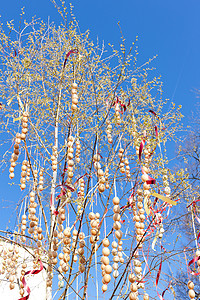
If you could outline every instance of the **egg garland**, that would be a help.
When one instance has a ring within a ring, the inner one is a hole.
[[[146,292],[143,297],[143,300],[149,300],[149,296]]]
[[[79,235],[79,246],[78,250],[79,258],[79,272],[82,273],[85,271],[85,260],[86,262],[84,255],[85,239],[84,241],[85,237],[85,234],[82,232],[80,232]]]
[[[20,288],[19,293],[22,298],[25,292],[24,287],[23,281],[22,283],[24,276],[24,275],[26,271],[27,265],[24,261],[22,264],[22,270],[20,278]]]
[[[59,265],[60,263],[59,269],[58,267],[60,273],[64,272],[65,274],[68,271],[69,267],[68,263],[70,259],[70,255],[71,249],[70,250],[71,238],[71,229],[72,228],[68,227],[64,229],[63,234],[64,235],[63,242],[64,243],[63,252],[59,253],[58,257],[59,259]],[[56,237],[58,236],[58,232],[56,231],[54,231],[54,237]]]
[[[129,180],[131,178],[130,169],[129,162],[127,158],[125,158],[124,160],[125,170],[126,176]]]
[[[74,175],[73,170],[74,162],[72,158],[73,158],[73,151],[74,153],[73,146],[74,140],[73,136],[69,136],[67,145],[68,147],[67,160],[68,158],[67,162],[68,166],[67,171],[67,177],[68,175],[67,181],[69,185],[72,181],[73,175]]]
[[[134,116],[132,118],[132,132],[131,132],[134,138],[137,136],[136,120]]]
[[[44,187],[43,188],[44,183],[44,179],[43,175],[44,171],[44,167],[43,169],[42,167],[39,173],[39,185],[38,189],[40,192],[43,191]]]
[[[5,274],[5,277],[8,281],[10,290],[14,289],[15,287],[15,283],[17,279],[16,277],[17,275],[17,261],[19,257],[19,251],[18,247],[14,246],[11,243],[7,248],[5,245],[2,255],[2,267],[1,274]]]
[[[21,229],[21,242],[23,242],[23,244],[26,240],[25,236],[23,235],[25,235],[26,225],[27,223],[26,218],[27,218],[25,214],[23,215],[22,216],[22,220],[21,224],[22,222]]]
[[[108,239],[106,238],[104,238],[102,242],[103,246],[102,250],[102,254],[103,254],[101,258],[102,266],[101,264],[102,274],[102,283],[103,283],[102,287],[102,291],[105,292],[107,291],[107,286],[110,281],[111,281],[111,277],[110,275],[112,272],[112,268],[110,264],[108,263],[110,262],[108,257],[110,253],[109,247],[108,249],[110,243]]]
[[[16,165],[16,161],[18,160],[19,152],[19,145],[21,142],[21,137],[20,133],[17,133],[16,135],[14,147],[14,152],[11,157],[11,161],[10,159],[11,165],[9,171],[10,172],[9,177],[11,179],[15,178],[14,177],[14,169]]]
[[[26,181],[29,182],[30,180],[30,165],[28,161],[27,163],[26,176]]]
[[[22,132],[20,136],[21,140],[25,140],[27,132],[28,132],[28,119],[29,115],[28,112],[23,112],[22,123]]]
[[[119,242],[122,238],[122,231],[120,230],[121,228],[121,217],[119,212],[116,211],[120,211],[120,209],[119,205],[120,201],[118,197],[115,196],[113,199],[113,205],[114,203],[113,212],[114,212],[113,216],[113,220],[114,222],[113,227],[115,230],[115,237],[117,238],[118,242],[119,244]]]
[[[36,215],[36,211],[37,203],[35,201],[35,193],[36,192],[32,191],[30,193],[30,202],[28,211],[29,211],[28,219],[30,220],[28,232],[29,234],[33,235],[34,231],[34,226],[35,228],[36,224],[37,219],[35,213]]]
[[[120,229],[121,227],[121,223],[120,208],[119,204],[115,204],[113,208],[113,217],[114,223],[113,227],[116,228],[120,227],[119,230],[115,231],[115,236],[118,240],[118,251],[116,255],[119,257],[119,261],[122,263],[124,263],[124,260],[122,256],[122,243],[121,239],[122,237],[122,233]],[[113,205],[115,203],[119,203],[118,197],[114,197],[113,201]]]
[[[57,148],[55,146],[52,148],[52,152],[53,152],[51,157],[52,165],[52,170],[55,172],[57,169]]]
[[[9,270],[8,277],[9,277],[8,279],[10,283],[9,286],[10,290],[14,289],[15,287],[15,283],[14,283],[16,275],[16,266],[17,260],[16,262],[17,257],[15,253],[15,247],[12,245],[11,244],[8,248],[8,258],[10,263],[9,264],[10,269]]]
[[[91,233],[90,240],[90,241],[92,248],[95,243],[95,250],[97,247],[96,242],[99,241],[99,234],[100,236],[99,226],[100,220],[99,222],[100,215],[101,214],[97,213],[96,214],[92,212],[90,212],[89,215],[91,229],[90,232]]]
[[[108,189],[110,188],[109,183],[108,176],[109,178],[109,170],[107,166],[105,169],[104,175],[105,177],[105,188]]]
[[[120,111],[120,106],[118,102],[115,104],[115,111],[116,121],[117,125],[120,125],[121,124]]]
[[[135,221],[136,235],[137,244],[138,248],[142,248],[143,241],[143,237],[144,223],[143,223],[145,219],[144,215],[143,204],[143,190],[139,188],[138,188],[136,192],[137,192],[137,205],[139,209],[138,214],[135,214],[133,218],[133,221]]]
[[[77,85],[75,82],[73,82],[71,87],[71,91],[72,103],[71,108],[72,112],[75,112],[77,109],[78,100],[77,89],[78,86]]]
[[[145,181],[148,181],[148,174],[150,170],[149,169],[149,165],[151,161],[151,153],[149,143],[147,139],[146,143],[146,147],[143,152],[144,152],[145,159],[144,160],[145,163],[142,169],[143,171],[142,179],[143,183],[144,195],[144,200],[147,204],[149,206],[151,205],[150,194],[150,187],[152,186]]]
[[[63,277],[60,273],[58,276],[58,281],[59,279],[58,284],[59,289],[62,289],[64,286],[64,282]]]
[[[21,190],[24,190],[26,188],[26,184],[25,184],[26,182],[26,178],[27,174],[26,170],[27,172],[27,163],[28,163],[25,159],[22,163],[21,172],[20,186]]]
[[[106,123],[107,125],[106,134],[107,132],[108,143],[111,144],[113,143],[112,135],[111,134],[112,130],[112,126],[110,122],[109,123],[109,119]]]
[[[123,249],[122,246],[123,243],[121,239],[119,242],[118,240],[118,256],[121,264],[125,263],[124,262],[124,260],[122,252]]]
[[[84,178],[80,178],[79,183],[79,189],[77,203],[77,214],[80,215],[81,215],[83,207],[84,197],[85,183]]]
[[[33,180],[34,186],[34,190],[38,189],[37,188],[38,172],[39,171],[35,169],[34,171],[33,169],[33,176],[34,182]]]
[[[118,252],[117,249],[118,245],[116,241],[113,241],[111,245],[112,247],[113,262],[114,262],[112,266],[113,270],[114,270],[112,275],[114,276],[112,277],[116,279],[119,275],[118,266],[119,268],[118,264],[119,260],[118,254],[117,256]]]
[[[96,169],[98,180],[98,189],[100,193],[103,193],[105,190],[105,184],[106,180],[105,179],[103,169],[102,171],[101,166],[99,162],[100,160],[100,156],[99,154],[95,154],[93,157],[94,167]]]
[[[123,156],[124,154],[124,149],[122,148],[120,148],[118,154],[118,155],[120,159],[119,167],[120,169],[120,171],[123,175],[126,171],[124,166],[124,162],[125,160]]]
[[[64,235],[63,231],[64,231],[63,223],[65,220],[66,219],[65,214],[65,208],[63,207],[60,209],[59,209],[57,221],[57,226],[58,232],[57,236],[59,240],[60,239],[62,242]]]
[[[130,289],[131,291],[129,295],[129,299],[132,300],[138,300],[138,288],[135,275],[132,273],[130,273],[128,279],[130,283]]]
[[[80,163],[80,154],[81,146],[79,138],[77,138],[75,143],[76,145],[76,150],[75,159],[76,163]]]
[[[140,281],[140,278],[142,278],[142,268],[141,266],[142,264],[139,259],[134,259],[133,262],[134,266],[134,270],[136,275],[137,280]],[[140,288],[144,289],[144,283],[140,282],[138,284],[138,289]]]
[[[189,281],[187,285],[189,290],[188,294],[190,299],[194,299],[195,298],[194,283],[191,281]]]

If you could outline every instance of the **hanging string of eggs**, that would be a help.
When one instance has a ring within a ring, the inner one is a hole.
[[[95,251],[97,248],[96,242],[99,241],[100,231],[98,227],[100,222],[99,220],[100,216],[100,214],[98,213],[94,214],[93,212],[90,212],[89,215],[91,229],[90,232],[91,233],[90,240],[91,246],[93,247],[94,242],[95,244]]]
[[[18,160],[19,152],[19,145],[21,142],[21,137],[20,133],[17,133],[16,135],[14,147],[14,152],[11,157],[11,161],[10,159],[11,165],[9,170],[10,174],[9,175],[10,179],[13,179],[14,177],[14,169],[16,165],[16,161]]]
[[[120,111],[120,106],[118,102],[115,104],[115,111],[116,121],[117,125],[120,125],[121,124]]]
[[[80,154],[81,146],[79,138],[77,138],[75,144],[76,144],[76,148],[75,159],[76,163],[80,163]]]
[[[77,85],[74,81],[72,84],[71,94],[72,98],[72,103],[71,108],[72,112],[75,112],[77,109],[78,100],[77,89],[78,86]]]
[[[74,153],[73,146],[74,140],[73,136],[69,136],[68,138],[68,142],[67,144],[68,148],[68,152],[67,156],[68,160],[67,159],[68,166],[67,173],[68,177],[67,180],[68,184],[70,184],[72,180],[74,174],[73,171],[74,162],[73,159],[73,151]]]
[[[84,255],[85,239],[84,241],[85,237],[85,234],[82,232],[80,232],[79,235],[79,246],[78,250],[79,258],[79,270],[82,274],[85,270],[85,263],[86,261]]]
[[[100,193],[103,193],[104,192],[106,187],[105,186],[106,179],[105,181],[105,179],[103,169],[102,171],[101,166],[99,162],[100,160],[100,156],[99,154],[95,154],[93,157],[94,167],[97,172],[98,182],[98,189]]]
[[[109,240],[106,238],[104,238],[102,242],[103,246],[102,251],[103,256],[101,258],[102,266],[101,264],[102,274],[103,277],[102,280],[103,285],[102,286],[102,291],[105,292],[107,291],[107,286],[110,281],[111,281],[111,277],[110,275],[112,272],[112,268],[110,264],[109,256],[110,252],[109,248],[108,248],[110,244]]]
[[[105,177],[105,188],[108,189],[109,189],[110,185],[109,187],[109,179],[108,181],[109,174],[109,170],[107,166],[105,169],[104,175]]]
[[[83,205],[84,199],[84,195],[85,183],[84,178],[80,178],[79,181],[79,186],[80,188],[78,193],[77,206],[77,212],[79,216],[82,212]]]
[[[20,186],[21,190],[24,190],[26,188],[26,184],[25,184],[26,182],[26,178],[27,174],[26,170],[27,172],[27,163],[29,163],[25,160],[23,160],[21,169],[21,173]]]
[[[114,271],[113,272],[113,278],[115,278],[116,279],[119,275],[118,267],[119,258],[117,254],[118,254],[117,249],[118,246],[116,241],[113,241],[111,245],[112,245],[112,249],[113,261],[114,262],[112,266],[112,267]]]
[[[54,146],[53,145],[52,152],[53,152],[51,157],[52,165],[52,170],[55,171],[57,170],[57,148]]]
[[[112,126],[108,118],[106,121],[107,127],[106,131],[108,140],[108,143],[111,144],[113,143],[112,135],[111,134],[112,130]]]
[[[43,188],[44,180],[43,174],[44,172],[44,168],[41,168],[39,174],[39,188],[38,186],[39,191],[43,191],[44,187]]]
[[[194,299],[195,298],[194,283],[191,281],[189,281],[187,285],[189,290],[188,294],[190,298],[190,299]]]

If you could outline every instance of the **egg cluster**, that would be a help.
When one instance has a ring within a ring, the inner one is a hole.
[[[98,189],[100,193],[103,193],[104,192],[106,187],[105,186],[106,179],[105,179],[103,170],[101,169],[101,165],[99,161],[100,161],[100,156],[99,154],[95,154],[93,157],[94,167],[97,173],[98,181]]]
[[[118,102],[115,104],[115,111],[116,121],[117,125],[120,125],[121,124],[120,111],[120,106]]]
[[[77,85],[74,81],[74,83],[72,83],[71,95],[72,97],[72,103],[71,108],[72,112],[75,112],[77,109],[78,100],[77,89]]]
[[[53,152],[51,157],[52,165],[52,170],[55,171],[57,170],[57,148],[55,146],[52,148],[52,152]]]
[[[68,166],[67,170],[67,174],[68,178],[67,177],[67,182],[69,185],[72,181],[73,175],[74,177],[73,168],[74,164],[73,157],[73,151],[74,153],[73,146],[74,140],[73,136],[69,136],[68,139],[67,148],[68,146],[67,159],[68,159],[67,162]]]
[[[77,201],[77,213],[80,215],[82,212],[84,199],[84,195],[85,183],[84,178],[80,178],[79,181],[79,189]]]
[[[10,290],[14,289],[15,288],[15,284],[14,282],[16,278],[17,272],[17,261],[19,257],[19,250],[18,248],[13,246],[14,245],[10,245],[5,249],[4,249],[2,257],[2,267],[1,274],[5,274],[6,279],[9,281],[9,286]]]
[[[102,251],[101,263],[102,275],[102,281],[103,285],[102,286],[102,290],[103,292],[107,291],[107,286],[110,281],[111,281],[111,277],[110,275],[112,272],[112,268],[110,264],[109,256],[110,252],[109,248],[108,248],[110,243],[108,239],[106,238],[104,238],[102,242],[103,246]]]
[[[76,146],[76,150],[75,159],[76,163],[80,163],[80,154],[81,146],[79,138],[75,140],[77,141],[75,142]]]
[[[27,112],[23,112],[22,123],[22,132],[20,136],[22,140],[25,140],[27,132],[28,132],[28,118],[29,116]]]
[[[39,188],[38,186],[39,191],[43,191],[44,187],[43,188],[44,183],[44,179],[43,175],[44,171],[44,167],[43,169],[42,167],[39,173]]]
[[[20,133],[17,133],[16,135],[14,147],[14,152],[11,157],[11,161],[10,159],[11,165],[9,170],[10,174],[9,175],[10,179],[13,179],[14,177],[14,169],[16,165],[16,161],[18,160],[19,152],[19,145],[21,142],[21,137]]]
[[[189,294],[190,299],[194,299],[195,298],[194,283],[191,281],[189,281],[187,285],[189,290],[188,296]]]
[[[105,177],[105,188],[108,189],[110,188],[109,183],[109,178],[108,180],[109,176],[109,170],[107,166],[105,169],[104,175]]]
[[[79,235],[79,246],[78,250],[79,258],[79,270],[82,274],[85,270],[85,262],[86,262],[84,254],[85,240],[84,241],[85,237],[85,234],[82,232],[80,232]]]
[[[70,227],[66,227],[63,232],[64,237],[63,240],[64,246],[61,253],[60,252],[58,256],[59,260],[59,268],[58,268],[60,273],[64,272],[65,273],[67,272],[69,268],[69,264],[68,263],[70,259],[71,247],[71,229]],[[55,230],[54,232],[54,237],[57,237],[58,235],[58,234]],[[54,251],[57,251],[56,247],[54,245]]]
[[[28,163],[25,159],[22,163],[21,172],[20,186],[21,190],[24,190],[26,188],[26,184],[24,183],[26,183],[27,171],[27,165]]]
[[[111,144],[112,144],[113,141],[111,133],[112,133],[112,126],[109,121],[106,122],[107,126],[106,133],[107,133],[108,143]]]
[[[92,212],[90,212],[89,215],[91,229],[90,231],[91,235],[90,238],[90,242],[92,246],[95,244],[95,251],[97,248],[96,242],[99,241],[99,234],[100,236],[99,226],[100,220],[99,222],[100,215],[101,214],[97,213],[96,214]]]

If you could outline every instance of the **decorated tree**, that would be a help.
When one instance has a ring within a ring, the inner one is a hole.
[[[121,298],[133,300],[163,297],[166,291],[173,292],[174,272],[179,266],[178,256],[184,253],[182,246],[177,240],[176,204],[180,205],[182,192],[188,188],[187,177],[182,168],[173,173],[168,165],[166,150],[167,142],[173,140],[180,127],[179,122],[182,116],[179,109],[172,105],[170,110],[166,110],[165,105],[167,101],[162,98],[162,83],[151,67],[151,60],[141,66],[137,66],[137,53],[134,43],[127,52],[123,36],[118,51],[112,45],[106,50],[95,44],[89,39],[89,32],[81,33],[72,13],[70,22],[66,21],[66,8],[58,9],[64,21],[58,26],[34,19],[15,28],[13,22],[8,23],[9,32],[1,27],[1,70],[0,91],[2,100],[0,114],[1,118],[2,162],[9,170],[9,182],[14,182],[16,191],[20,192],[18,204],[18,222],[7,230],[1,230],[1,239],[6,245],[2,251],[1,275],[7,278],[11,290],[18,289],[20,299],[28,299],[32,291],[28,286],[28,274],[36,278],[42,269],[46,271],[46,299],[84,299],[92,297],[110,299]],[[20,258],[20,249],[29,253],[30,266]],[[190,298],[194,298],[194,291],[191,283],[190,288]],[[166,276],[168,266],[172,272],[170,278]]]

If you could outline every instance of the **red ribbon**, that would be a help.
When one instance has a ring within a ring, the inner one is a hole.
[[[53,205],[52,200],[52,196],[51,194],[50,202],[50,206],[52,211],[55,216],[57,216],[59,213],[55,208]]]
[[[33,275],[36,274],[40,273],[43,269],[43,265],[41,261],[42,260],[39,260],[40,264],[40,269],[38,270],[33,270],[35,269],[26,272],[24,275],[23,280],[22,278],[22,282],[24,286],[24,287],[26,290],[28,294],[28,295],[21,298],[18,300],[27,300],[29,298],[31,291],[25,280],[25,276],[29,274],[31,275],[32,273]]]
[[[77,54],[78,53],[78,49],[73,49],[71,50],[66,54],[64,62],[63,69],[65,68],[66,63],[69,56],[73,53]]]
[[[189,268],[190,266],[191,265],[194,263],[195,266],[195,262],[199,260],[200,258],[200,256],[195,257],[197,256],[195,256],[188,264]],[[190,273],[195,276],[200,275],[200,272],[196,273],[193,271],[192,271],[189,269]]]
[[[148,180],[145,182],[148,184],[155,184],[156,182],[156,180],[151,177],[144,171],[142,167],[141,166],[142,173],[148,176]]]
[[[150,109],[149,112],[150,112],[159,119],[159,117],[154,111]]]
[[[158,296],[160,300],[164,300],[164,297],[163,299],[164,294],[168,288],[169,287],[168,285],[167,289],[162,292],[162,295],[160,295],[157,289],[160,276],[162,267],[162,252],[161,255],[161,259],[160,263],[159,268],[156,279],[156,289]],[[161,249],[162,249],[166,252],[165,248],[161,245]]]
[[[156,137],[158,137],[158,129],[156,125],[155,128]]]
[[[141,157],[144,146],[145,142],[145,140],[144,138],[141,142],[139,149],[139,161],[141,161]]]

